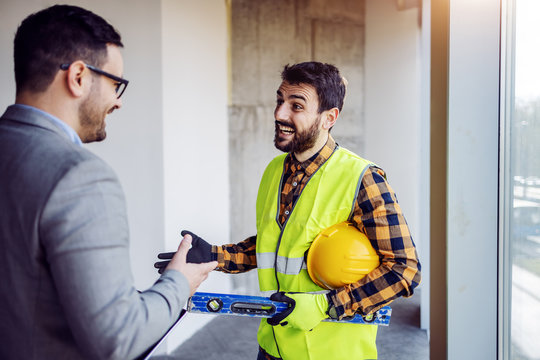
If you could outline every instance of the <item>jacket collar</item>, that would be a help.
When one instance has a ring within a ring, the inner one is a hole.
[[[34,107],[26,105],[15,104],[8,107],[2,116],[0,120],[5,119],[25,124],[26,125],[38,127],[51,131],[79,145],[83,144],[76,132],[70,127],[54,116]]]

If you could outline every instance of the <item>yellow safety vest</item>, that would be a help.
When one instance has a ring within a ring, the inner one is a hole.
[[[364,172],[372,163],[341,147],[337,147],[333,154],[312,176],[304,188],[284,226],[279,225],[279,206],[285,154],[278,156],[269,163],[262,178],[257,197],[257,240],[256,249],[259,284],[261,291],[309,292],[320,292],[325,290],[314,283],[310,278],[306,268],[305,255],[315,237],[323,230],[330,226],[347,220],[352,217],[355,202]],[[258,331],[258,343],[270,355],[288,360],[377,359],[376,340],[377,326],[326,322],[322,322],[309,332],[281,326],[271,326],[263,318]]]

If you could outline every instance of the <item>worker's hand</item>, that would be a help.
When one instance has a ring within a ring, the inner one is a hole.
[[[196,263],[200,263],[212,261],[212,245],[211,245],[203,239],[197,235],[191,232],[186,230],[182,230],[181,233],[182,236],[190,235],[192,238],[192,246],[187,255],[187,262]]]
[[[200,263],[212,261],[212,245],[211,245],[203,239],[191,232],[184,229],[181,233],[182,236],[190,235],[192,239],[192,246],[187,255],[187,263]],[[175,252],[168,252],[164,253],[158,253],[158,259],[167,260],[165,261],[160,261],[155,263],[153,267],[157,268],[160,275],[164,271]]]
[[[319,322],[328,317],[327,312],[329,304],[325,294],[295,293],[290,293],[278,292],[271,295],[270,299],[274,301],[286,302],[290,307],[285,311],[275,315],[267,320],[269,324],[274,326],[279,324],[283,326],[289,326],[306,331],[313,329]]]
[[[216,268],[218,264],[217,261],[208,262],[196,264],[186,262],[187,256],[192,240],[190,235],[186,235],[181,242],[177,251],[174,255],[165,269],[166,270],[172,269],[181,272],[188,280],[190,288],[190,295],[193,295],[201,283],[207,278],[209,273]]]

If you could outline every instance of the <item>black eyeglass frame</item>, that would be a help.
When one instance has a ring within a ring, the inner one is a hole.
[[[85,63],[84,65],[89,69],[94,72],[109,78],[117,82],[116,88],[115,90],[118,99],[121,97],[127,87],[129,81],[123,78],[116,76],[91,65]],[[69,63],[65,63],[60,65],[60,69],[63,70],[67,70],[71,64]]]

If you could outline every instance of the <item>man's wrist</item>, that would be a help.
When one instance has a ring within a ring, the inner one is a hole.
[[[218,246],[214,245],[212,245],[211,248],[210,257],[210,261],[218,261],[219,263],[218,256]]]

